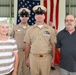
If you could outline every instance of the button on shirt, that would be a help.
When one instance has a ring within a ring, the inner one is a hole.
[[[25,42],[30,44],[31,45],[31,49],[30,52],[37,54],[42,54],[51,52],[51,47],[52,49],[51,44],[52,43],[54,43],[52,42],[56,43],[56,38],[55,33],[53,28],[52,28],[48,25],[44,24],[41,29],[40,27],[39,29],[38,25],[34,24],[36,25],[31,26],[27,31],[24,39]]]

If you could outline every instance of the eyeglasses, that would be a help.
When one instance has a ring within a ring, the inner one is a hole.
[[[66,19],[65,22],[70,22],[68,21],[72,22],[75,20],[72,19]]]
[[[19,15],[22,17],[30,17],[27,15]]]

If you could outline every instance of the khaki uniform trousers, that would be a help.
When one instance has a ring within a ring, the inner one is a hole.
[[[50,69],[51,55],[50,53],[44,54],[42,55],[38,54],[34,54],[30,53],[30,58],[29,56],[30,62],[30,71],[31,75],[50,75],[51,74]]]
[[[25,61],[25,52],[23,51],[19,51],[19,60],[18,71],[18,75],[29,75],[29,68],[26,66]]]

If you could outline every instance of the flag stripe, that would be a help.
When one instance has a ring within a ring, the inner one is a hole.
[[[54,1],[52,0],[51,1],[50,8],[51,6],[50,11],[51,11],[50,16],[50,21],[54,22],[53,21],[53,17],[54,7]]]
[[[47,22],[47,11],[45,14],[45,18],[44,22],[48,23]],[[47,9],[47,0],[44,0],[44,5]]]
[[[56,7],[56,29],[58,29],[59,19],[59,0],[57,0]]]
[[[47,10],[47,18],[48,16],[47,21],[47,25],[49,23],[50,19],[50,7],[51,9],[50,4],[51,1],[49,0],[47,0],[47,4],[48,2],[47,7],[48,7]]]

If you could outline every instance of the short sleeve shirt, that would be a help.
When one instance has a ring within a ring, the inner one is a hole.
[[[76,72],[76,30],[71,34],[67,31],[65,29],[61,31],[60,31],[57,36],[57,47],[60,48],[60,53],[61,57],[60,62],[60,67],[71,72]]]
[[[1,40],[0,41],[0,75],[4,75],[9,74],[12,70],[13,72],[14,66],[15,57],[14,53],[17,52],[18,52],[17,45],[15,40],[11,38],[9,38],[9,39],[5,41]]]
[[[14,26],[13,29],[12,35],[16,41],[17,43],[18,49],[24,49],[25,45],[24,40],[23,40],[27,30],[29,27],[29,25],[28,25],[25,27],[20,24],[22,23],[19,24]]]
[[[34,24],[36,25],[31,26],[27,31],[24,39],[25,42],[30,44],[31,48],[30,52],[37,54],[41,54],[42,52],[42,54],[51,52],[51,48],[52,49],[51,43],[55,43],[56,41],[56,37],[54,29],[52,28],[48,25],[44,24],[42,28],[39,28],[38,25]]]

